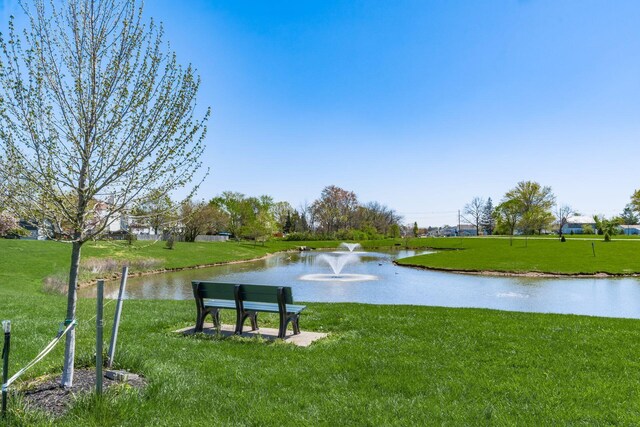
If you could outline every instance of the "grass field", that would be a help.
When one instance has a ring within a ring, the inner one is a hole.
[[[513,239],[512,245],[508,238],[439,238],[422,239],[425,246],[436,248],[459,249],[457,250],[444,250],[433,254],[408,258],[399,261],[400,264],[448,270],[516,272],[535,272],[565,274],[591,274],[598,273],[621,274],[640,274],[640,240],[631,238],[607,242],[602,241],[601,236],[592,236],[600,238],[596,241],[584,238],[570,239],[563,243],[556,239],[527,239],[521,238]]]
[[[57,421],[24,409],[18,397],[11,399],[9,425],[117,426],[124,425],[493,425],[632,425],[640,423],[640,360],[640,322],[636,320],[505,312],[477,309],[351,304],[310,304],[301,321],[302,329],[330,332],[330,337],[306,348],[251,339],[219,339],[201,336],[183,337],[170,332],[194,323],[195,309],[191,301],[125,301],[117,365],[144,374],[150,385],[142,392],[124,388],[107,392],[102,400],[81,396],[68,414]],[[42,278],[67,266],[70,247],[55,242],[0,241],[0,318],[13,320],[11,373],[26,363],[51,339],[64,316],[65,298],[41,292]],[[181,244],[173,252],[158,246],[135,249],[97,242],[86,249],[86,257],[161,257],[168,266],[181,266],[257,256],[293,245],[281,242],[260,246],[230,243]],[[81,300],[78,309],[78,366],[91,366],[95,340],[95,300]],[[61,372],[62,348],[57,348],[49,357],[27,374],[26,379]],[[443,247],[459,244],[458,239],[441,239],[428,245]],[[114,304],[106,307],[106,319],[111,319]],[[265,317],[267,324],[275,325],[274,317]],[[312,243],[331,247],[332,242]],[[376,243],[381,247],[395,242]]]

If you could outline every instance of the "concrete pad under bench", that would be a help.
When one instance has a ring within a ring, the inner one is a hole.
[[[325,337],[329,334],[325,333],[304,331],[297,335],[294,335],[292,331],[288,331],[283,341],[289,343],[302,347],[306,347],[310,345],[314,342]],[[265,339],[270,340],[275,340],[278,336],[278,328],[265,328],[261,327],[258,331],[250,331],[246,327],[241,336],[244,337],[249,337],[260,336]],[[223,324],[221,332],[222,336],[227,337],[231,337],[236,326]],[[210,335],[215,335],[217,332],[211,323],[204,323],[202,333]],[[173,331],[187,335],[195,334],[195,327],[188,327]]]

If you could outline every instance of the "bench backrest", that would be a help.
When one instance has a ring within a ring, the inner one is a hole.
[[[292,292],[291,287],[286,287],[263,285],[241,285],[230,283],[204,282],[197,281],[193,281],[192,284],[194,295],[196,299],[216,299],[235,300],[235,288],[239,285],[239,290],[238,295],[242,301],[246,301],[272,303],[279,303],[278,298],[278,289],[283,288],[284,304],[293,304]]]
[[[193,281],[192,284],[194,295],[196,299],[215,299],[234,300],[235,298],[234,293],[236,284],[226,283],[207,282]]]
[[[249,301],[271,303],[278,303],[278,289],[283,288],[284,302],[286,304],[293,304],[291,287],[286,287],[263,285],[241,285],[239,294],[241,299],[244,301]]]

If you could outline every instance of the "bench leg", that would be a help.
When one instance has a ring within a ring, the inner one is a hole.
[[[204,317],[206,316],[206,310],[203,314],[200,310],[198,310],[196,319],[195,332],[202,332],[203,330]]]
[[[242,313],[237,311],[236,326],[234,334],[241,335],[243,331],[244,323],[248,317],[251,323],[252,331],[255,331],[259,329],[257,323],[257,311],[246,311]]]
[[[238,310],[236,310],[236,324],[234,334],[236,335],[240,335],[242,334],[244,319],[245,321],[246,316],[245,314]]]
[[[214,326],[218,334],[221,333],[220,311],[219,309],[214,309],[212,313],[211,312]]]
[[[289,319],[286,315],[284,316],[280,315],[280,322],[279,329],[278,338],[284,339],[286,335],[287,326],[289,321]]]
[[[248,316],[250,319],[252,327],[252,331],[256,331],[260,328],[258,328],[257,319],[258,312],[250,312],[249,311]]]
[[[299,315],[297,314],[293,316],[291,320],[293,328],[294,334],[296,335],[300,334],[299,321]]]

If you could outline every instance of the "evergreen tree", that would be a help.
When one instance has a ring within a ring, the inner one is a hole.
[[[632,206],[631,204],[627,204],[624,209],[621,215],[620,216],[621,221],[622,219],[622,224],[629,225],[633,225],[638,224],[639,220],[638,217],[634,211]]]
[[[287,216],[283,230],[286,234],[290,233],[292,229],[292,220],[291,213],[292,212],[288,211]]]
[[[489,197],[485,204],[483,208],[481,217],[480,224],[485,234],[492,235],[495,228],[495,223],[494,208],[492,203],[492,199]]]

